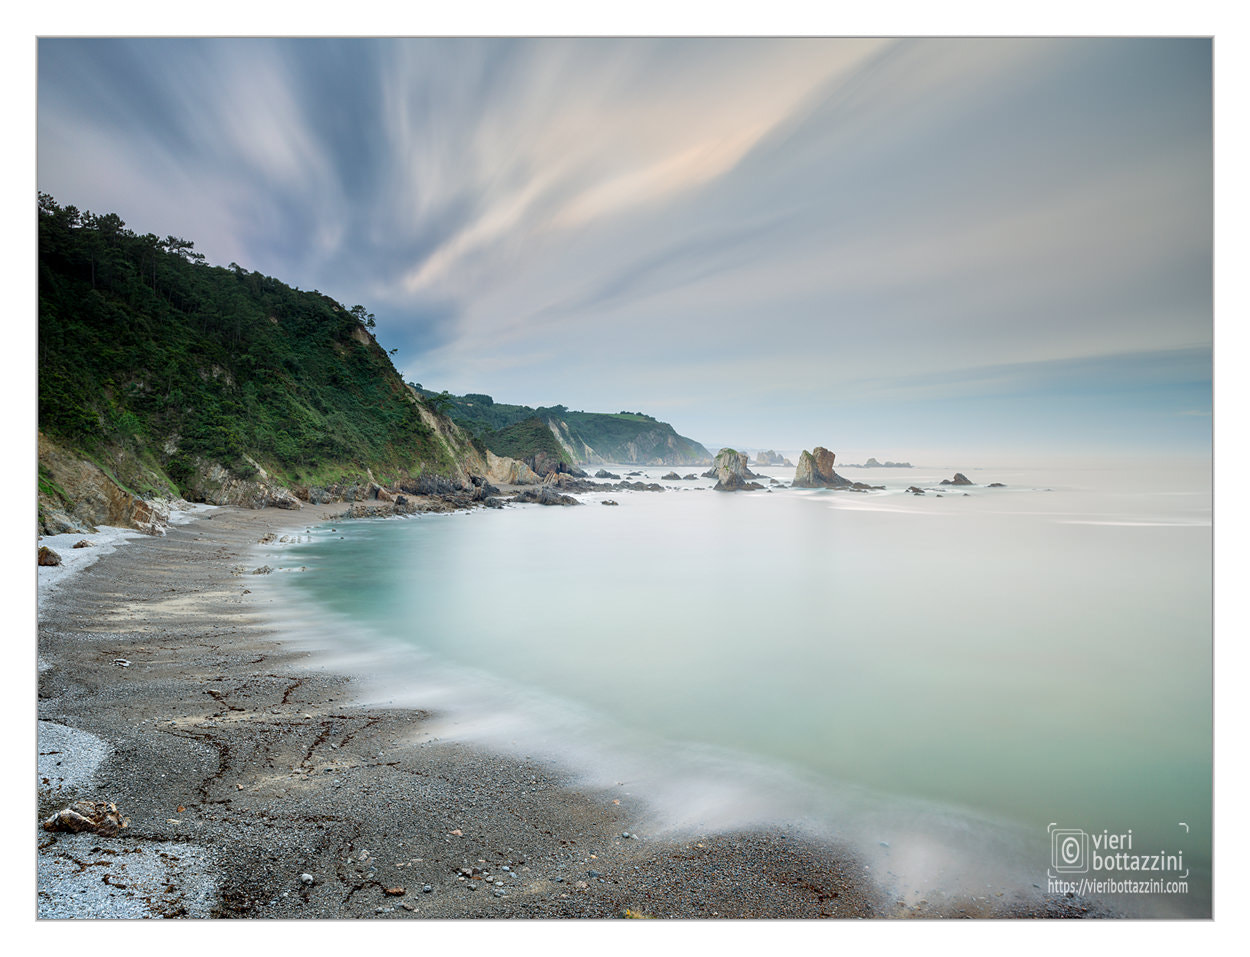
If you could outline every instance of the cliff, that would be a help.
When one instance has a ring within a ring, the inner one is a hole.
[[[486,470],[485,458],[465,432],[404,383],[373,334],[374,320],[360,305],[350,309],[317,291],[302,291],[233,264],[229,268],[209,267],[186,239],[134,234],[117,215],[85,213],[41,193],[39,204],[39,524],[46,533],[105,523],[160,531],[163,509],[178,498],[220,504],[299,506],[301,500],[367,497],[386,487],[469,489]]]
[[[450,395],[413,386],[424,396],[441,407],[483,446],[497,453],[527,460],[539,453],[550,455],[552,450],[546,438],[533,427],[539,422],[554,440],[561,460],[572,466],[609,463],[648,465],[687,465],[708,463],[712,456],[702,444],[677,433],[671,425],[640,412],[597,413],[571,410],[561,405],[537,408],[496,402],[491,396],[483,394]]]

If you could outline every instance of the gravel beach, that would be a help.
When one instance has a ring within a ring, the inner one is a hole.
[[[679,841],[652,839],[626,802],[580,791],[557,770],[526,760],[420,735],[426,712],[352,706],[351,679],[312,668],[306,653],[288,649],[254,602],[253,548],[264,535],[289,533],[342,514],[343,504],[306,507],[301,512],[215,508],[159,537],[141,536],[80,569],[41,605],[39,628],[39,820],[80,799],[114,802],[131,823],[116,838],[37,831],[39,865],[37,914],[41,917],[451,918],[544,917],[775,918],[961,916],[1025,916],[954,900],[940,911],[904,906],[875,887],[850,853],[776,832],[695,835]],[[1059,912],[1081,913],[1079,901],[1059,907]]]
[[[39,628],[40,820],[81,798],[114,802],[131,824],[115,838],[39,831],[38,915],[50,918],[181,916],[296,918],[606,917],[867,917],[889,912],[850,857],[777,834],[706,835],[679,843],[648,840],[626,807],[576,790],[548,767],[454,743],[410,743],[428,714],[351,707],[350,679],[311,669],[303,653],[286,650],[251,602],[250,549],[266,534],[298,530],[343,513],[343,504],[305,507],[301,512],[215,508],[159,537],[139,537],[74,573],[41,607]]]

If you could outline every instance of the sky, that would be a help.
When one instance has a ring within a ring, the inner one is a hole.
[[[186,236],[218,266],[234,262],[375,313],[378,336],[407,380],[457,393],[486,392],[503,402],[649,412],[705,444],[795,450],[825,444],[844,460],[1100,453],[1210,455],[1212,338],[1212,45],[1205,39],[889,39],[283,40],[43,39],[38,42],[37,185],[65,205],[120,214],[135,231]]]

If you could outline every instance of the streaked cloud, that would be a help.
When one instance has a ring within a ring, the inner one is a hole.
[[[78,207],[118,211],[138,230],[187,235],[217,263],[235,262],[370,308],[409,378],[458,391],[488,391],[505,400],[596,408],[644,407],[696,436],[787,447],[851,412],[886,433],[921,404],[1074,388],[1063,367],[1121,369],[1119,398],[1086,394],[1113,416],[1144,416],[1151,374],[1159,396],[1172,395],[1177,373],[1187,384],[1172,419],[1198,406],[1211,344],[1211,43],[1203,40],[45,40],[40,42],[39,187]],[[1005,426],[964,407],[950,440],[993,443]]]

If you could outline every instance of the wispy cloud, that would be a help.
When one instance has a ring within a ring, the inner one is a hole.
[[[432,385],[589,407],[672,403],[690,431],[733,432],[723,393],[733,388],[748,404],[801,432],[819,409],[862,407],[868,396],[923,402],[954,401],[955,392],[1006,395],[1022,381],[1060,393],[1072,384],[1060,367],[1139,354],[1185,357],[1211,349],[1211,125],[1209,41],[1173,40],[601,40],[231,41],[40,41],[39,186],[76,205],[118,211],[139,228],[188,235],[216,262],[234,261],[372,308],[410,377]]]

